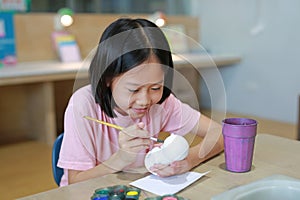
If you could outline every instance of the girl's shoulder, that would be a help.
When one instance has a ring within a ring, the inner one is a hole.
[[[78,89],[72,94],[71,99],[72,102],[78,104],[76,103],[83,104],[83,105],[87,103],[92,104],[94,104],[95,103],[94,98],[92,94],[91,85],[87,85]]]
[[[91,87],[90,85],[86,85],[81,88],[77,89],[72,95],[70,99],[67,107],[67,111],[79,113],[83,114],[81,115],[83,116],[85,115],[90,116],[101,115],[102,111],[103,112],[100,107],[95,101],[94,97],[92,93]]]
[[[168,96],[162,104],[163,107],[173,106],[177,106],[181,105],[181,101],[176,97],[175,98],[174,94],[170,94],[169,97]]]
[[[80,96],[87,97],[92,96],[91,85],[89,84],[90,85],[86,85],[78,89],[73,91],[72,97],[82,97]]]
[[[91,89],[91,85],[89,84],[84,86],[83,86],[80,88],[79,88],[73,92],[73,95],[82,95],[86,96],[87,95],[91,95],[92,93]]]

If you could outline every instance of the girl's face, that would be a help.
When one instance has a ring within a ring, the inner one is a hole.
[[[136,119],[143,117],[151,106],[159,102],[163,94],[164,74],[161,64],[158,61],[155,56],[151,56],[148,60],[143,63],[124,73],[118,76],[113,79],[111,85],[112,95],[117,105],[116,110],[123,115],[129,115],[131,118]]]

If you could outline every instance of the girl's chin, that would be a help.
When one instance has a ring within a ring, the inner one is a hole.
[[[141,118],[144,116],[146,112],[140,112],[142,113],[135,112],[131,110],[127,113],[129,113],[129,115],[132,119],[136,119]]]
[[[143,117],[145,115],[143,114],[130,113],[132,114],[128,115],[133,119],[138,119]]]

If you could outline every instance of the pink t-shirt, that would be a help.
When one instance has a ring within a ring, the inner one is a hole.
[[[180,101],[171,94],[162,104],[153,105],[142,119],[134,120],[127,116],[123,116],[115,111],[117,117],[113,118],[108,117],[101,109],[99,105],[96,103],[91,90],[91,86],[88,85],[81,88],[74,93],[70,100],[65,113],[64,136],[59,157],[58,166],[64,169],[64,174],[60,184],[61,186],[68,185],[68,177],[67,170],[70,169],[83,171],[94,167],[109,158],[112,154],[118,150],[118,135],[119,131],[115,129],[83,118],[84,116],[88,116],[124,127],[130,126],[139,122],[144,122],[145,128],[151,135],[156,136],[162,131],[181,135],[185,135],[195,126],[199,119],[200,113]],[[144,159],[145,153],[142,153],[130,167],[140,167],[144,165]]]

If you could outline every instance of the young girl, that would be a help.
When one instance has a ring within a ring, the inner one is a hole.
[[[167,132],[182,135],[192,133],[204,138],[203,142],[191,148],[186,159],[174,162],[167,166],[156,164],[151,170],[163,177],[187,172],[209,158],[221,152],[223,148],[220,125],[178,100],[171,92],[173,77],[173,62],[168,43],[162,31],[153,23],[144,19],[133,19],[123,18],[117,20],[107,27],[101,38],[94,57],[91,62],[89,72],[91,84],[81,88],[72,95],[65,113],[65,131],[59,159],[58,166],[64,169],[64,174],[61,181],[61,186],[121,171],[143,168],[145,155],[153,146],[153,142],[150,137],[157,137],[160,132]],[[87,116],[124,127],[122,131],[82,118]]]

